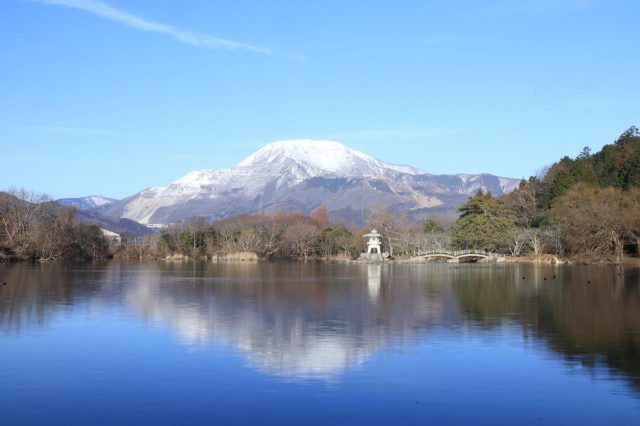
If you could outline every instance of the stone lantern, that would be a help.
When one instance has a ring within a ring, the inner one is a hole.
[[[382,251],[382,235],[374,229],[369,233],[362,236],[367,239],[367,251],[359,256],[358,261],[370,263],[373,262],[382,262],[386,261],[389,257],[388,253]]]
[[[373,229],[370,233],[363,235],[364,238],[368,238],[367,245],[367,254],[382,254],[382,239],[381,241],[382,236],[377,230]]]

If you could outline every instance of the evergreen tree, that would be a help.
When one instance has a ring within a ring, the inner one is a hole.
[[[601,187],[605,187],[610,186],[626,190],[632,187],[640,187],[640,131],[635,127],[631,127],[621,135],[615,143],[604,146],[602,150],[591,157],[591,161],[594,169],[597,175],[598,182]]]
[[[423,227],[423,231],[426,233],[440,233],[444,232],[444,228],[443,227],[437,219],[433,218],[428,218],[425,222]]]
[[[598,184],[598,179],[592,165],[592,158],[586,149],[574,160],[566,156],[551,167],[545,178],[547,180],[549,187],[545,198],[543,207],[547,209],[551,207],[553,200],[565,194],[569,188],[579,183],[595,186]]]
[[[508,244],[508,240],[515,227],[514,221],[502,200],[493,197],[491,193],[483,194],[480,190],[474,197],[470,197],[467,202],[457,209],[461,214],[452,229],[453,242],[455,246],[466,249],[478,249],[493,250]]]

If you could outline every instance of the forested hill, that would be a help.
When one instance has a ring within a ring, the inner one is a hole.
[[[597,177],[600,186],[613,186],[623,189],[627,189],[631,187],[640,187],[640,132],[637,127],[632,127],[621,135],[619,139],[613,144],[607,145],[599,152],[588,158],[589,162]]]
[[[608,255],[622,256],[624,251],[640,252],[640,131],[635,127],[630,127],[614,143],[606,145],[595,154],[587,147],[575,158],[565,157],[550,166],[544,175],[523,180],[516,191],[503,197],[504,202],[517,226],[523,229],[536,230],[544,234],[553,234],[558,244],[562,243],[562,251],[566,250],[569,254]]]
[[[548,191],[545,195],[546,207],[550,206],[553,199],[564,194],[572,186],[581,182],[592,186],[611,187],[626,190],[632,187],[640,187],[640,133],[636,127],[632,127],[626,131],[612,144],[605,145],[602,150],[592,155],[589,148],[585,147],[580,155],[574,159],[565,157],[550,167],[543,181],[549,185]]]

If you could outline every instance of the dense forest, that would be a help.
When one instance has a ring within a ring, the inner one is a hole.
[[[476,248],[518,256],[526,255],[540,257],[547,255],[575,258],[589,261],[598,260],[619,261],[626,255],[640,255],[640,131],[632,126],[615,141],[594,154],[586,147],[574,158],[564,157],[539,174],[521,182],[518,189],[500,198],[480,192],[459,207],[457,218],[433,217],[418,225],[395,213],[392,206],[383,206],[377,211],[370,212],[366,227],[358,228],[332,222],[322,205],[309,215],[294,213],[242,216],[211,223],[199,218],[192,218],[165,228],[158,233],[119,247],[110,247],[98,226],[76,221],[74,209],[58,206],[46,197],[23,191],[0,194],[0,260],[81,260],[107,258],[111,253],[124,258],[164,258],[168,257],[234,259],[253,259],[333,257],[356,258],[365,248],[363,235],[375,226],[384,236],[384,248],[394,257],[410,257],[423,250]]]

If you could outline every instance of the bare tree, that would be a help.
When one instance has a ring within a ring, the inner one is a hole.
[[[618,260],[622,258],[625,244],[634,240],[634,231],[640,228],[640,191],[635,189],[624,191],[612,187],[606,188],[597,188],[584,185],[577,185],[556,201],[552,210],[552,217],[555,223],[564,230],[564,238],[568,247],[573,253],[598,256],[607,255],[614,255]]]
[[[382,234],[386,240],[386,244],[389,251],[390,256],[394,256],[394,244],[400,237],[403,228],[406,221],[404,217],[392,212],[388,210],[379,210],[371,213],[368,222]]]
[[[546,248],[553,247],[553,254],[561,256],[565,256],[565,246],[563,237],[564,233],[561,225],[557,224],[553,224],[552,226],[546,228],[544,234],[544,239]]]
[[[538,228],[528,228],[523,231],[523,235],[525,240],[526,245],[529,246],[535,255],[538,256],[543,252],[545,244],[544,245],[546,234],[544,231]]]
[[[12,248],[20,258],[28,256],[34,251],[35,247],[36,239],[33,234],[38,217],[42,211],[46,207],[46,203],[50,201],[49,197],[43,194],[39,194],[22,189],[20,190],[11,189],[3,193],[0,193],[0,223],[2,227],[2,243],[7,246]]]
[[[230,253],[235,250],[236,244],[236,240],[238,236],[238,230],[229,223],[224,223],[216,228],[218,235],[218,244],[226,253]]]
[[[526,244],[527,238],[524,232],[516,228],[510,233],[509,244],[509,251],[512,256],[519,256],[522,252]]]
[[[270,219],[267,222],[260,226],[259,230],[261,239],[260,256],[264,258],[270,257],[277,253],[280,240],[281,240],[284,228],[282,224],[281,224]]]
[[[72,251],[77,238],[76,231],[73,223],[75,212],[73,208],[64,208],[59,211],[55,212],[51,210],[51,205],[48,209],[44,209],[40,211],[39,217],[34,225],[33,238],[35,238],[34,245],[37,247],[38,257],[41,261],[55,261],[60,260]]]
[[[240,250],[246,252],[252,252],[256,253],[261,251],[260,247],[261,239],[259,234],[253,226],[244,225],[240,227],[240,231],[238,239],[237,244]]]
[[[284,243],[288,245],[291,252],[295,255],[303,258],[306,260],[317,248],[320,236],[320,230],[314,225],[306,223],[296,223],[286,228],[284,232]]]
[[[504,197],[505,203],[507,207],[513,215],[516,225],[523,227],[528,227],[537,226],[540,215],[540,211],[538,206],[539,188],[541,184],[536,178],[530,178],[528,181],[522,180],[519,185],[518,189],[508,194]]]

